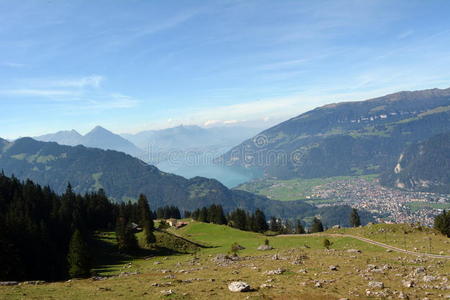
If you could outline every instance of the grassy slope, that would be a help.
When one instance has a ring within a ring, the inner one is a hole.
[[[382,274],[376,273],[367,274],[373,280],[383,281],[389,290],[403,291],[411,297],[424,298],[426,292],[430,292],[429,299],[439,299],[439,293],[446,295],[449,291],[438,291],[431,288],[404,288],[401,283],[402,277],[395,274],[407,274],[418,266],[427,266],[427,274],[437,275],[450,274],[450,264],[446,261],[418,259],[413,256],[396,253],[388,253],[381,248],[348,238],[331,238],[333,251],[326,251],[322,245],[323,237],[305,235],[300,237],[270,237],[270,243],[276,249],[266,252],[259,252],[254,249],[265,240],[264,236],[253,233],[239,231],[228,227],[194,222],[183,229],[175,230],[176,234],[213,247],[203,248],[195,255],[187,254],[133,260],[131,264],[120,265],[117,269],[128,272],[139,271],[138,275],[115,277],[100,281],[93,281],[89,279],[47,284],[38,286],[26,285],[10,287],[0,287],[0,299],[53,299],[157,299],[161,298],[180,299],[244,299],[247,295],[254,299],[337,299],[343,296],[352,299],[359,296],[364,299],[368,281],[358,270],[363,270],[371,263],[380,266],[388,263],[392,268]],[[244,259],[228,266],[218,266],[210,260],[217,253],[227,253],[232,242],[237,242],[247,248],[239,253]],[[236,280],[243,280],[256,288],[269,279],[273,279],[271,289],[261,289],[244,295],[230,293],[227,288],[228,282]],[[287,271],[282,275],[265,276],[264,271],[283,267]],[[316,279],[333,280],[333,282],[323,283],[321,288],[314,287]],[[299,265],[291,263],[300,255],[307,255],[306,259]],[[356,248],[362,250],[361,254],[346,253],[343,249]],[[169,297],[162,296],[161,291],[171,289],[176,293]],[[367,234],[366,228],[351,229],[353,233]],[[339,264],[339,271],[329,271],[328,265]],[[272,260],[271,256],[277,253],[281,256],[281,260]],[[299,269],[306,269],[308,273],[304,274],[298,273]],[[431,238],[437,241],[441,238],[431,234]],[[154,282],[166,286],[152,286]],[[191,280],[181,283],[177,280]],[[392,234],[397,235],[396,231],[392,229]],[[174,278],[165,278],[170,274]],[[386,227],[398,228],[390,225]],[[199,259],[193,261],[194,256]]]
[[[450,255],[450,240],[433,229],[426,227],[417,227],[407,224],[375,224],[357,228],[352,228],[330,229],[326,232],[335,233],[342,233],[365,237],[369,239],[412,251],[429,253]]]

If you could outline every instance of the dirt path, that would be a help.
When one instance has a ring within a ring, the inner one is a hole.
[[[322,233],[312,234],[314,235],[322,236],[341,237],[345,237],[352,238],[371,244],[387,249],[388,249],[399,252],[413,255],[425,257],[443,259],[450,259],[450,255],[442,255],[426,253],[416,252],[403,249],[372,240],[367,238],[362,237],[348,234],[341,234]],[[282,237],[288,237],[297,236],[301,237],[306,235],[278,235]]]

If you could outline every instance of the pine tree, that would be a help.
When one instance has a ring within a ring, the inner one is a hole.
[[[145,195],[141,194],[139,197],[138,203],[139,213],[139,220],[140,224],[143,228],[145,239],[146,245],[151,244],[156,242],[156,239],[154,233],[153,234],[154,228],[154,223],[152,218],[151,217],[151,211],[149,206],[148,201]]]
[[[448,213],[445,209],[441,214],[435,217],[434,222],[434,228],[442,233],[448,237],[450,237],[450,210]]]
[[[358,213],[357,209],[353,208],[350,217],[350,225],[353,227],[359,227],[361,224],[360,218]]]
[[[208,211],[206,207],[203,207],[200,211],[199,213],[198,220],[200,222],[208,222]]]
[[[268,230],[268,224],[267,224],[265,215],[261,210],[257,209],[255,212],[255,231],[258,232],[264,232]]]
[[[137,249],[138,249],[138,245],[137,240],[131,227],[127,222],[125,218],[122,217],[121,216],[117,222],[116,230],[116,234],[117,242],[119,250],[126,252],[132,252]]]
[[[324,231],[322,222],[321,221],[321,220],[315,217],[314,218],[311,226],[311,230],[309,230],[313,233],[322,232]]]
[[[69,250],[67,258],[69,265],[69,274],[71,278],[77,278],[89,276],[90,272],[90,260],[89,255],[88,248],[78,228],[73,234],[69,246]]]
[[[295,233],[298,234],[305,234],[305,230],[300,220],[297,220],[295,229]]]

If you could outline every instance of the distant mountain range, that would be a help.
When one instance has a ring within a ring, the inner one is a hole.
[[[387,172],[382,177],[382,183],[399,188],[417,191],[430,191],[444,193],[450,193],[450,131],[449,133],[436,135],[422,142],[411,145],[403,152],[400,155],[396,166]]]
[[[99,125],[84,136],[74,130],[68,131],[60,131],[52,134],[48,134],[36,137],[33,139],[46,142],[55,142],[59,144],[72,146],[81,145],[88,147],[98,148],[106,150],[114,150],[126,153],[136,157],[143,157],[145,154],[143,150],[138,148],[132,143],[119,135],[115,134]]]
[[[189,178],[201,176],[216,178],[231,188],[252,178],[249,174],[234,171],[227,168],[213,164],[213,159],[222,154],[237,144],[257,133],[260,129],[237,126],[229,126],[209,128],[204,128],[197,126],[180,126],[159,130],[142,131],[136,134],[125,134],[119,135],[98,126],[84,136],[74,130],[58,132],[35,137],[36,141],[55,142],[59,144],[72,146],[81,145],[107,150],[114,150],[126,153],[158,167],[167,172],[174,173]]]
[[[385,172],[394,168],[400,155],[409,145],[429,138],[434,135],[450,131],[450,89],[432,89],[422,91],[402,92],[364,101],[329,104],[307,112],[266,130],[236,146],[215,161],[219,164],[223,164],[238,169],[249,170],[261,176],[285,179],[298,177],[303,178],[326,177],[344,175],[355,175]]]
[[[143,131],[136,134],[122,134],[123,137],[129,140],[142,149],[149,149],[153,151],[184,150],[189,150],[215,148],[231,147],[241,142],[257,133],[260,129],[236,126],[228,127],[220,127],[204,128],[193,125],[185,126],[181,125],[176,127],[159,130],[153,130]]]
[[[12,142],[0,139],[0,168],[9,176],[13,174],[21,180],[30,179],[42,185],[48,185],[58,193],[64,192],[69,181],[76,192],[85,193],[103,188],[109,196],[118,201],[135,200],[140,193],[146,194],[152,207],[156,208],[166,205],[176,205],[182,210],[190,210],[213,204],[220,204],[228,211],[239,207],[250,211],[259,208],[263,209],[268,216],[291,217],[309,217],[319,213],[327,214],[327,209],[320,209],[301,201],[282,202],[271,200],[265,197],[242,191],[229,189],[216,180],[199,177],[188,179],[161,171],[156,167],[149,165],[138,159],[120,152],[86,147],[79,145],[74,147],[61,145],[53,142],[43,142],[28,138],[22,138]],[[329,221],[346,224],[350,207],[342,206],[342,215],[330,214]]]

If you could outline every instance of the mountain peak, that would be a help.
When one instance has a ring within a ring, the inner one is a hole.
[[[113,134],[112,132],[99,125],[97,125],[97,126],[93,128],[90,132],[85,135],[87,136],[93,134],[100,134],[102,133]]]

